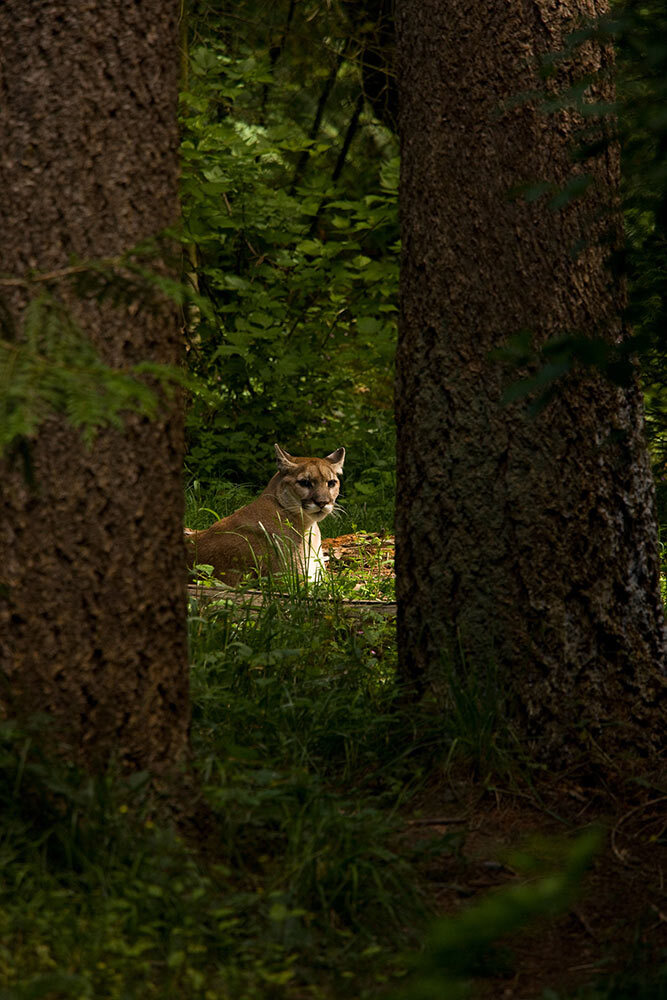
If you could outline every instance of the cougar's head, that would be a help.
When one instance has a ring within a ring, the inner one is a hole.
[[[346,449],[342,448],[323,458],[292,457],[276,444],[275,449],[280,478],[277,489],[277,495],[280,505],[293,514],[304,513],[310,521],[319,521],[332,512],[340,487],[339,476],[342,472]]]

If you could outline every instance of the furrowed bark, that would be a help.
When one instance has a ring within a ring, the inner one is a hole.
[[[159,769],[173,765],[186,751],[189,720],[181,479],[183,432],[180,408],[175,399],[151,422],[128,413],[124,431],[102,431],[89,452],[65,419],[51,418],[31,447],[36,484],[31,488],[19,463],[4,462],[0,474],[0,662],[3,678],[0,699],[7,714],[41,712],[52,714],[64,752],[95,769],[116,757],[125,767]],[[176,107],[179,69],[178,4],[152,0],[139,4],[92,4],[82,0],[11,0],[0,6],[0,32],[12,42],[3,50],[0,86],[0,225],[3,233],[0,272],[16,276],[66,267],[72,256],[84,260],[115,257],[174,223],[178,215]],[[70,299],[72,310],[107,363],[123,368],[142,360],[177,364],[181,347],[175,309]],[[12,314],[20,317],[26,295],[18,289],[5,297]]]
[[[561,49],[580,17],[603,13],[603,4],[585,0],[495,3],[490,0],[399,0],[397,15],[401,140],[402,277],[397,368],[398,486],[396,536],[398,620],[401,674],[410,686],[443,685],[448,661],[482,673],[493,665],[533,745],[545,754],[563,754],[589,740],[607,750],[627,746],[648,753],[658,750],[664,740],[665,652],[653,487],[643,434],[641,395],[636,385],[622,390],[589,369],[566,379],[547,408],[531,419],[524,404],[504,405],[501,399],[508,375],[489,355],[519,331],[530,330],[538,347],[559,333],[622,337],[623,288],[607,267],[605,241],[614,230],[619,176],[618,151],[612,147],[576,166],[570,148],[581,119],[570,108],[546,115],[536,102],[511,100],[541,85],[535,66],[540,55]],[[563,186],[577,172],[594,178],[586,196],[553,211],[546,197],[533,202],[509,196],[516,186],[541,182]],[[559,70],[556,85],[611,66],[612,53],[590,42]],[[596,84],[596,96],[610,97],[609,85]]]

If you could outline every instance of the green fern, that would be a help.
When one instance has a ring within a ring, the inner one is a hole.
[[[6,335],[0,339],[0,451],[6,451],[20,439],[33,437],[43,422],[55,414],[64,414],[72,425],[82,430],[84,439],[89,445],[99,428],[106,426],[121,427],[123,412],[134,411],[151,418],[158,408],[158,397],[153,389],[138,378],[134,370],[122,371],[105,365],[84,332],[78,327],[66,307],[49,292],[43,292],[29,302],[24,314],[23,336],[20,341],[7,339]]]
[[[169,300],[182,307],[191,301],[201,313],[207,306],[184,284],[157,272],[150,267],[158,256],[162,261],[166,254],[158,241],[152,241],[117,259],[75,263],[58,271],[21,278],[0,278],[0,286],[25,287],[32,295],[24,310],[19,334],[16,319],[0,299],[0,455],[34,437],[43,423],[53,415],[64,415],[71,425],[81,430],[84,442],[89,446],[101,427],[122,428],[125,415],[131,411],[152,420],[159,409],[161,396],[158,386],[168,394],[175,384],[188,385],[188,376],[178,367],[146,362],[122,369],[107,366],[55,288],[64,285],[79,299],[155,308]]]

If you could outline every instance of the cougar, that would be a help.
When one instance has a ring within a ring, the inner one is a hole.
[[[215,578],[231,586],[236,586],[244,576],[280,572],[291,565],[313,582],[320,577],[323,563],[319,522],[333,511],[340,487],[339,478],[343,468],[345,451],[342,447],[323,458],[293,457],[276,444],[275,449],[278,470],[260,496],[247,505],[204,530],[186,532],[189,568],[199,564],[212,565]]]

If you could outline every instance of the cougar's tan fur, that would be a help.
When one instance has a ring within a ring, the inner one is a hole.
[[[324,458],[293,457],[276,444],[275,448],[278,470],[262,494],[248,505],[201,531],[186,532],[189,566],[204,564],[213,566],[214,577],[234,587],[244,576],[280,572],[291,565],[313,581],[320,576],[322,564],[321,535],[318,523],[333,510],[340,487],[339,476],[343,468],[345,449],[341,448]]]

